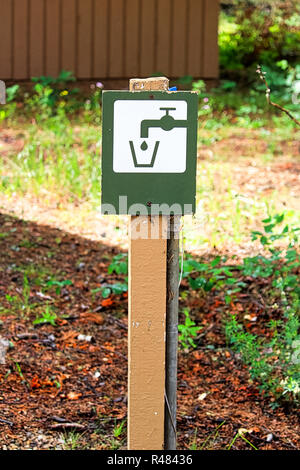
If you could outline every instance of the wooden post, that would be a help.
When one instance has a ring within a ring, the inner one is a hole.
[[[128,348],[129,365],[128,374],[128,450],[162,450],[164,443],[164,410],[165,374],[166,308],[166,266],[167,244],[166,234],[168,221],[166,216],[141,216],[131,217],[130,224],[129,273],[129,318],[128,325],[129,329]],[[169,86],[168,78],[156,78],[130,80],[130,91],[151,91],[158,90],[167,91]],[[149,234],[149,238],[136,238],[136,225],[138,221],[142,232]],[[151,232],[160,234],[155,238],[151,238]]]
[[[5,105],[6,103],[6,88],[5,84],[1,79],[0,82],[0,104]]]
[[[167,243],[167,296],[166,319],[166,392],[165,415],[165,428],[164,449],[169,450],[176,450],[176,423],[177,401],[177,377],[178,333],[178,308],[179,286],[179,236],[180,216],[171,216],[169,222],[169,237]]]

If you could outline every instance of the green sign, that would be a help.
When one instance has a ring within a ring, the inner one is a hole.
[[[102,213],[110,214],[153,215],[191,214],[195,212],[198,108],[198,98],[196,93],[190,92],[140,91],[136,92],[120,91],[103,91],[102,173]]]

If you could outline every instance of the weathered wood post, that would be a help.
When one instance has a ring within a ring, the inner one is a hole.
[[[177,365],[178,343],[178,308],[179,286],[179,244],[180,216],[171,216],[169,220],[167,248],[167,295],[166,318],[166,382],[165,425],[164,448],[170,450],[176,450],[176,423],[177,401]]]
[[[158,229],[160,233],[158,238],[137,239],[133,238],[132,228],[136,233],[135,218],[131,217],[130,226],[129,271],[129,318],[128,323],[129,333],[128,348],[129,353],[128,380],[128,450],[138,449],[157,450],[163,449],[164,441],[164,400],[165,386],[166,294],[166,265],[167,243],[165,232],[167,228],[167,216],[139,217],[139,224],[143,224],[142,231],[146,230],[149,236]],[[152,91],[157,90],[168,91],[170,82],[165,78],[152,78],[148,79],[130,79],[130,91]]]
[[[0,81],[0,104],[4,105],[5,103],[6,105],[6,89],[5,82],[1,80]]]

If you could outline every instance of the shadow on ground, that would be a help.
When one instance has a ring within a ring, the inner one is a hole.
[[[100,290],[104,283],[123,281],[114,274],[107,276],[107,268],[116,249],[99,242],[94,242],[63,231],[0,213],[0,336],[11,342],[0,369],[0,441],[3,449],[115,449],[126,447],[126,425],[127,399],[127,294],[103,299]],[[299,438],[295,431],[298,425],[296,415],[280,409],[271,410],[269,401],[261,396],[254,384],[249,385],[248,371],[227,348],[222,331],[222,306],[213,296],[204,299],[199,292],[193,292],[190,301],[198,322],[204,325],[197,343],[197,349],[187,354],[181,352],[179,358],[178,389],[178,440],[180,449],[224,449],[231,443],[239,429],[243,428],[252,444],[259,449],[295,449],[300,447]],[[239,437],[232,448],[247,449],[251,447]],[[35,319],[47,319],[48,323],[34,324]]]
[[[113,443],[113,429],[126,415],[126,387],[127,365],[126,351],[127,323],[126,314],[127,298],[116,297],[106,306],[101,306],[102,298],[99,291],[104,282],[109,282],[107,267],[115,252],[114,248],[66,233],[60,230],[0,214],[0,312],[1,326],[0,335],[10,341],[11,346],[6,355],[4,364],[0,366],[0,421],[1,445],[10,448],[64,448],[74,444],[66,442],[58,434],[69,431],[89,434],[89,447],[105,448],[122,445],[122,439]],[[48,323],[33,325],[36,318],[42,318],[46,311],[54,318],[55,326]],[[92,337],[91,341],[77,339],[79,334]],[[82,447],[86,439],[80,438],[76,446]]]

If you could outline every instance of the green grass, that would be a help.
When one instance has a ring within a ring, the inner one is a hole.
[[[290,193],[290,187],[275,187],[267,193],[258,188],[250,193],[241,186],[235,175],[235,169],[240,168],[246,172],[253,164],[263,171],[267,165],[274,165],[280,157],[290,160],[295,158],[295,148],[299,133],[294,124],[287,116],[267,107],[264,93],[252,90],[243,93],[237,90],[226,90],[226,82],[217,90],[206,92],[202,81],[193,86],[200,90],[199,105],[199,135],[198,144],[200,156],[203,149],[211,153],[198,161],[197,193],[198,213],[196,219],[185,217],[185,235],[188,246],[194,249],[200,246],[220,247],[229,242],[241,245],[246,239],[246,235],[264,216],[266,212],[280,212],[288,207],[291,222],[299,224],[299,213],[297,209],[297,198]],[[21,112],[13,99],[3,110],[2,126],[12,132],[14,137],[22,136],[25,145],[19,153],[12,145],[0,158],[0,192],[8,197],[17,195],[35,197],[43,205],[56,204],[60,209],[70,203],[77,207],[84,207],[83,211],[98,209],[100,203],[101,157],[101,110],[96,103],[91,109],[90,100],[79,102],[71,101],[67,112],[65,98],[58,95],[54,107],[45,107],[44,94],[25,98]],[[236,148],[248,139],[248,146],[240,149]],[[69,111],[81,107],[81,111]],[[251,150],[257,144],[258,150]]]
[[[64,286],[72,285],[72,281],[62,278],[65,274],[61,272],[52,273],[50,269],[42,265],[34,264],[22,265],[12,267],[15,273],[20,273],[20,287],[16,289],[14,284],[8,285],[7,293],[0,301],[0,315],[14,314],[28,320],[31,316],[35,316],[34,325],[42,323],[49,323],[56,327],[55,321],[57,316],[51,305],[41,303],[37,301],[32,302],[32,294],[38,291],[47,298],[46,301],[51,300],[50,297],[53,293],[60,296],[61,290]],[[26,244],[28,249],[32,246]]]
[[[187,216],[184,221],[186,242],[186,248],[196,249],[202,247],[214,247],[219,248],[230,242],[236,245],[240,245],[248,239],[249,227],[254,229],[259,226],[266,213],[277,213],[285,210],[288,222],[299,226],[300,220],[300,214],[297,196],[291,195],[289,187],[277,189],[275,188],[268,192],[261,191],[256,181],[252,181],[255,187],[250,193],[246,190],[242,191],[235,179],[234,172],[240,161],[236,163],[215,159],[211,161],[198,161],[197,193],[197,214],[194,218]]]
[[[65,450],[82,450],[86,448],[86,445],[83,438],[83,434],[78,432],[72,431],[68,432],[65,432],[60,435],[60,440],[62,445],[62,449]]]
[[[100,129],[95,126],[82,125],[79,129],[69,123],[61,129],[60,124],[55,130],[31,124],[26,128],[26,142],[22,151],[0,160],[0,189],[5,193],[12,194],[14,191],[23,195],[29,192],[35,195],[43,195],[50,193],[63,200],[67,197],[68,200],[73,202],[83,199],[88,199],[93,202],[99,202],[100,184],[100,146],[101,140]]]

